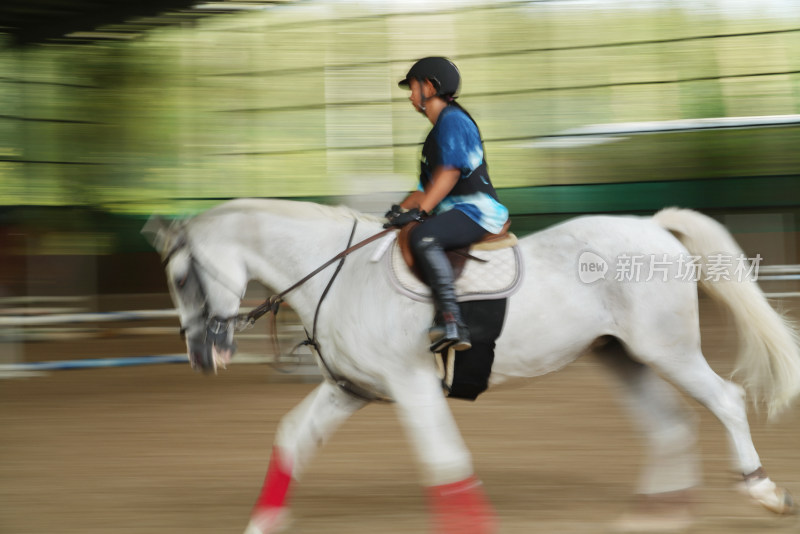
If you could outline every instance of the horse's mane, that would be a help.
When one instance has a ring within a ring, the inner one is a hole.
[[[336,206],[330,206],[310,202],[260,198],[244,198],[227,201],[212,208],[194,217],[199,220],[235,213],[242,214],[257,212],[265,212],[283,217],[303,220],[318,219],[331,220],[329,219],[350,220],[356,219],[360,221],[373,223],[380,221],[377,217],[359,212],[349,207],[340,205]]]

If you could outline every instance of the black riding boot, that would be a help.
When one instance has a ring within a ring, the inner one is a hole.
[[[432,291],[433,299],[437,309],[437,318],[442,319],[428,331],[432,342],[430,348],[431,352],[439,352],[451,347],[457,351],[471,349],[469,330],[462,320],[460,307],[456,299],[454,287],[454,277],[451,265],[442,247],[436,239],[431,237],[425,237],[417,245],[414,250],[418,265]]]

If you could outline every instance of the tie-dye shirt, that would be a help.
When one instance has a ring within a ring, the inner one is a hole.
[[[477,126],[464,111],[454,105],[449,105],[441,112],[423,147],[419,189],[424,190],[425,185],[429,183],[436,167],[443,166],[461,170],[461,177],[453,189],[434,210],[434,214],[456,209],[461,211],[490,233],[499,233],[508,219],[508,211],[499,201],[489,178],[484,158],[483,146]]]

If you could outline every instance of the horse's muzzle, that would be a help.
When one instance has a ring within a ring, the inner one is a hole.
[[[214,371],[214,364],[212,350],[212,343],[202,335],[198,336],[192,336],[187,338],[187,348],[190,362],[192,369],[206,373]]]
[[[189,337],[187,343],[187,347],[190,363],[193,369],[207,374],[212,372],[216,373],[219,366],[225,368],[230,361],[236,349],[235,343],[226,339],[214,339],[219,336],[198,335]]]

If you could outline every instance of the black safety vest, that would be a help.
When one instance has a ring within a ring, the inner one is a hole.
[[[498,197],[489,177],[488,168],[485,156],[485,148],[481,139],[481,145],[484,155],[480,165],[466,175],[462,169],[462,175],[449,194],[461,196],[481,192],[486,193],[498,201]],[[435,124],[423,144],[420,174],[420,185],[424,189],[431,180],[435,169],[442,164],[441,159],[441,151],[435,133],[437,127]],[[457,106],[451,105],[443,109],[437,121],[438,124],[444,114],[458,110],[463,111],[478,129],[477,123],[462,109]]]

